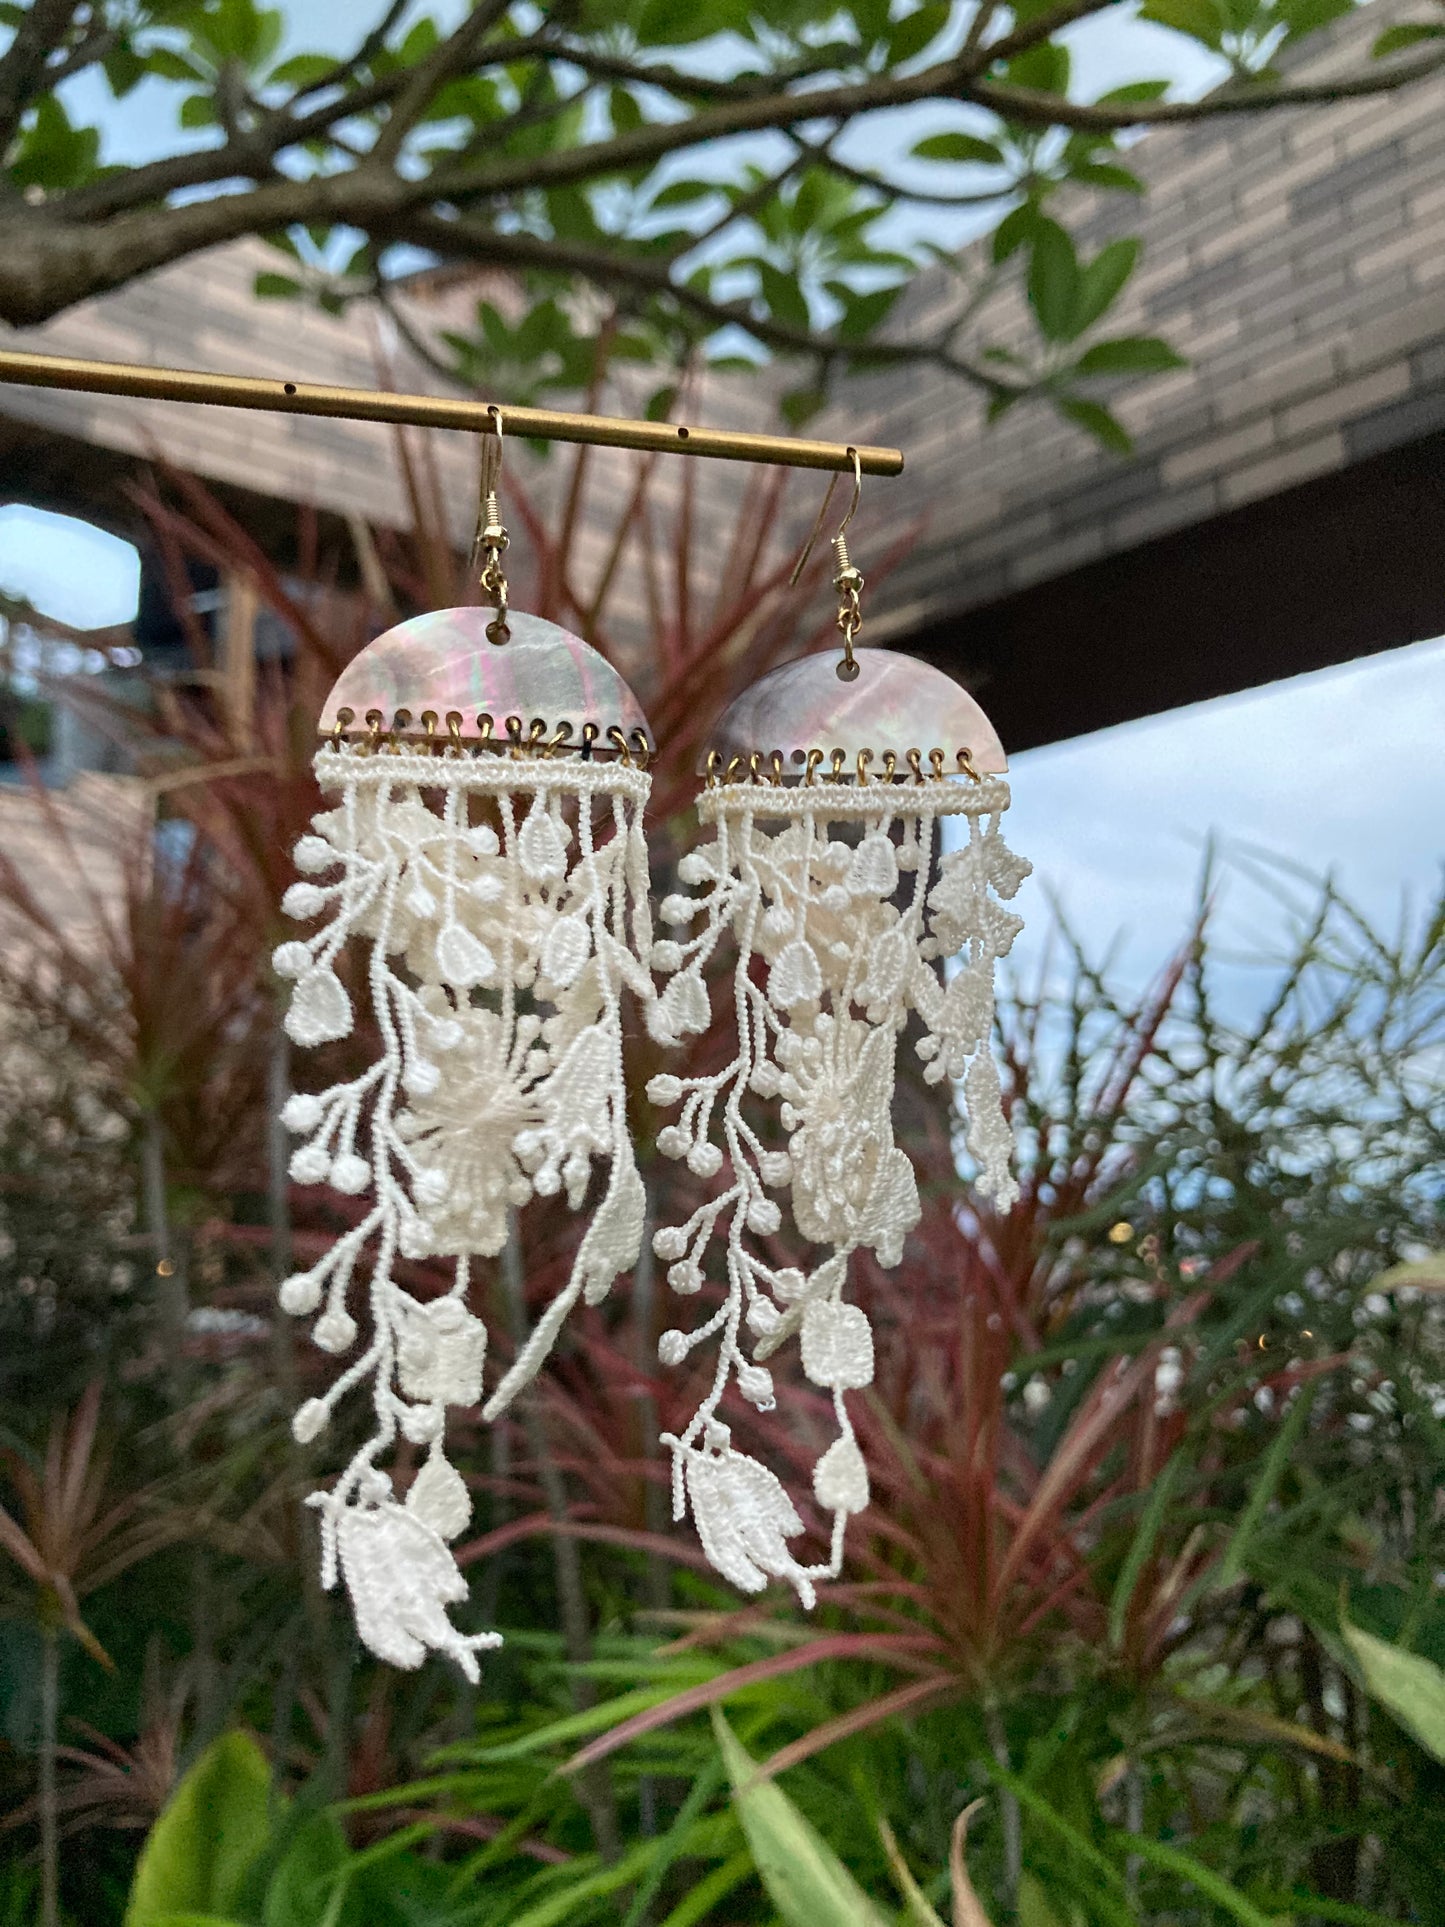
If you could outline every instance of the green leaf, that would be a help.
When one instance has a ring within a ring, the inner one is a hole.
[[[653,196],[649,206],[655,210],[682,204],[695,204],[720,192],[718,184],[706,181],[677,180],[666,185]]]
[[[733,1856],[710,1873],[659,1923],[659,1927],[694,1927],[708,1917],[724,1898],[754,1873],[752,1856],[745,1851]]]
[[[993,260],[999,265],[1032,239],[1042,218],[1033,202],[1024,202],[1004,216],[994,233],[992,244]]]
[[[1162,1842],[1136,1834],[1115,1833],[1110,1836],[1111,1841],[1155,1865],[1184,1879],[1245,1927],[1277,1927],[1276,1923],[1230,1883],[1191,1856]]]
[[[37,103],[33,118],[8,169],[10,182],[17,187],[37,186],[47,190],[61,190],[78,186],[93,175],[98,157],[100,136],[96,127],[73,127],[63,105],[54,94],[42,96]]]
[[[1139,17],[1188,36],[1217,51],[1221,46],[1226,25],[1215,0],[1146,0]]]
[[[1375,1276],[1368,1284],[1371,1292],[1386,1292],[1404,1287],[1434,1291],[1445,1291],[1445,1252],[1435,1252],[1423,1259],[1400,1263]]]
[[[1365,1907],[1329,1899],[1312,1892],[1297,1890],[1288,1893],[1272,1892],[1267,1895],[1268,1905],[1291,1922],[1302,1919],[1341,1923],[1341,1927],[1401,1927],[1397,1916],[1385,1916]]]
[[[310,87],[332,72],[336,63],[325,55],[304,52],[279,63],[268,76],[271,83],[292,88]]]
[[[806,299],[795,275],[761,260],[757,266],[762,295],[771,315],[786,326],[805,331],[811,327],[811,316]]]
[[[1186,361],[1168,343],[1156,337],[1119,337],[1092,345],[1081,356],[1073,369],[1076,375],[1089,376],[1160,373],[1186,366]]]
[[[1098,97],[1098,104],[1125,105],[1150,103],[1162,99],[1168,91],[1169,83],[1164,80],[1143,80],[1125,84],[1107,91]]]
[[[290,276],[270,271],[257,273],[254,280],[253,291],[258,298],[294,298],[303,292],[302,283]]]
[[[1110,1602],[1108,1625],[1110,1647],[1117,1651],[1121,1647],[1128,1607],[1140,1575],[1156,1541],[1168,1504],[1185,1464],[1184,1456],[1176,1450],[1153,1485],[1138,1527],[1119,1573]],[[1076,373],[1099,372],[1118,372],[1114,370],[1089,370],[1084,367],[1089,355],[1099,353],[1097,348],[1089,351],[1076,366]],[[1099,344],[1099,349],[1122,344]]]
[[[949,5],[940,3],[924,5],[891,26],[887,39],[887,57],[889,66],[897,66],[912,59],[922,52],[947,26],[950,14]]]
[[[1020,1878],[1017,1899],[1017,1915],[1018,1927],[1066,1927],[1066,1924],[1050,1904],[1045,1890],[1035,1876],[1025,1871]]]
[[[270,1830],[271,1778],[269,1766],[257,1743],[247,1733],[224,1733],[202,1754],[181,1781],[148,1836],[136,1869],[125,1916],[125,1927],[159,1927],[160,1919],[178,1913],[223,1912],[234,1905],[246,1875],[267,1845]]]
[[[885,1918],[830,1848],[776,1784],[756,1778],[756,1763],[738,1740],[719,1709],[713,1707],[712,1724],[733,1791],[734,1804],[756,1866],[772,1903],[788,1927],[885,1927]]]
[[[200,65],[188,56],[169,48],[158,47],[150,50],[146,57],[146,65],[149,71],[160,78],[175,82],[188,83],[205,78]]]
[[[1308,1416],[1318,1385],[1317,1381],[1300,1389],[1264,1459],[1220,1566],[1217,1584],[1227,1587],[1240,1577],[1246,1569],[1245,1554],[1293,1453]]]
[[[1074,320],[1074,334],[1082,334],[1095,324],[1114,303],[1137,263],[1141,244],[1137,238],[1125,238],[1110,243],[1081,271],[1079,294]]]
[[[885,321],[902,291],[900,285],[862,293],[850,293],[845,300],[844,312],[837,325],[836,332],[840,339],[852,342],[867,338]]]
[[[1079,275],[1079,299],[1073,320],[1073,331],[1079,335],[1087,330],[1116,303],[1123,285],[1135,270],[1135,263],[1139,258],[1139,241],[1113,241],[1098,251]]]
[[[215,107],[211,96],[201,93],[188,95],[180,104],[178,119],[181,127],[188,129],[197,129],[215,125],[217,118]]]
[[[1035,91],[1063,96],[1067,94],[1071,69],[1070,53],[1066,46],[1053,42],[1043,42],[1025,50],[1005,63],[1004,74],[1009,84]]]
[[[1277,11],[1287,27],[1284,44],[1288,44],[1319,31],[1336,20],[1354,11],[1355,0],[1278,0]]]
[[[798,431],[825,406],[828,398],[827,391],[822,388],[810,386],[793,390],[782,397],[779,403],[779,410],[789,428]]]
[[[1402,23],[1386,29],[1375,41],[1372,50],[1373,57],[1378,59],[1427,41],[1445,38],[1445,26],[1429,23]]]
[[[1125,454],[1132,452],[1133,445],[1131,437],[1114,415],[1100,403],[1081,397],[1065,395],[1058,397],[1056,404],[1060,412],[1114,452]]]
[[[125,98],[145,76],[148,70],[147,62],[127,43],[116,47],[105,56],[101,64],[112,95],[117,99]]]
[[[211,1914],[189,1911],[181,1913],[170,1913],[149,1917],[146,1927],[243,1927],[243,1923],[239,1923],[232,1918]]]
[[[643,45],[684,45],[732,29],[746,27],[747,8],[722,0],[648,0],[632,17],[639,43]]]
[[[1142,195],[1145,191],[1144,183],[1130,170],[1116,164],[1084,160],[1070,168],[1068,177],[1077,183],[1094,186],[1105,190],[1122,191]]]
[[[1342,1619],[1341,1631],[1360,1668],[1367,1690],[1436,1760],[1445,1762],[1445,1671],[1423,1657],[1383,1641]]]
[[[1002,152],[996,143],[968,133],[953,131],[929,136],[917,143],[911,151],[913,158],[951,163],[963,163],[972,162],[999,165],[1003,162]]]
[[[1037,217],[1031,234],[1032,247],[1027,289],[1029,302],[1045,340],[1056,343],[1072,340],[1086,325],[1078,319],[1084,285],[1071,237],[1055,222],[1044,217]]]
[[[338,1878],[350,1857],[346,1839],[337,1820],[327,1812],[312,1816],[298,1830],[267,1884],[261,1927],[314,1927],[323,1920]]]
[[[614,137],[620,137],[636,132],[643,126],[645,118],[643,111],[635,96],[625,87],[614,87],[609,95],[610,113]]]

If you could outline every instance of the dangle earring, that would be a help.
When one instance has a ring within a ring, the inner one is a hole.
[[[294,853],[302,878],[285,893],[284,911],[319,928],[275,952],[276,973],[295,982],[284,1028],[300,1046],[328,1045],[351,1034],[357,1015],[336,963],[349,938],[360,940],[378,1053],[368,1068],[319,1094],[291,1097],[282,1119],[301,1140],[290,1175],[360,1199],[354,1224],[312,1266],[281,1285],[283,1308],[310,1317],[315,1344],[351,1362],[292,1421],[303,1443],[321,1435],[348,1393],[365,1388],[373,1411],[373,1432],[329,1490],[311,1495],[321,1519],[323,1585],[345,1578],[363,1642],[390,1663],[413,1668],[435,1647],[477,1678],[476,1650],[500,1643],[498,1634],[461,1635],[445,1613],[467,1590],[448,1546],[471,1514],[467,1485],[443,1453],[446,1407],[480,1405],[487,1330],[467,1304],[470,1259],[501,1252],[515,1208],[561,1191],[580,1210],[599,1165],[606,1178],[569,1275],[482,1410],[494,1419],[536,1372],[579,1296],[594,1304],[638,1257],[646,1206],[626,1122],[619,995],[624,982],[650,996],[651,927],[642,815],[650,787],[648,725],[628,686],[596,651],[552,622],[509,610],[498,494],[504,421],[496,408],[485,442],[474,563],[490,605],[424,613],[385,632],[356,656],[326,699],[315,769],[325,804]],[[452,1259],[452,1286],[438,1296],[397,1277],[398,1260]],[[401,1501],[382,1462],[400,1434],[427,1454]],[[354,1315],[356,1296],[368,1304],[363,1336]]]
[[[728,1169],[722,1185],[684,1223],[658,1229],[653,1242],[675,1293],[697,1293],[713,1238],[723,1241],[726,1291],[721,1308],[694,1329],[664,1331],[659,1354],[672,1367],[714,1337],[720,1347],[710,1391],[682,1434],[663,1437],[672,1452],[674,1517],[690,1510],[710,1563],[747,1593],[783,1577],[811,1607],[817,1581],[840,1574],[847,1518],[868,1505],[869,1481],[844,1398],[873,1379],[873,1335],[864,1311],[844,1298],[850,1254],[863,1247],[892,1268],[921,1212],[912,1164],[893,1139],[891,1110],[899,1034],[916,1013],[924,1078],[960,1087],[979,1190],[1003,1210],[1017,1197],[998,1071],[991,1053],[995,961],[1009,950],[1022,920],[1005,907],[1032,867],[1006,849],[999,826],[1010,799],[999,738],[975,701],[940,671],[894,652],[856,648],[863,578],[849,558],[845,534],[858,505],[862,474],[854,451],[853,500],[834,540],[842,659],[813,654],[773,671],[731,705],[718,724],[697,809],[714,838],[681,859],[679,876],[700,894],[666,897],[659,913],[680,934],[653,955],[674,968],[648,1019],[663,1042],[705,1029],[711,1016],[704,972],[727,931],[733,935],[736,1054],[719,1073],[653,1078],[648,1096],[681,1114],[658,1134],[659,1148],[705,1179]],[[838,1433],[813,1468],[813,1497],[833,1519],[828,1560],[804,1566],[788,1548],[804,1523],[775,1473],[735,1447],[719,1409],[731,1383],[760,1411],[776,1403],[768,1359],[797,1335],[806,1379],[830,1395]],[[807,1268],[776,1264],[757,1244],[781,1228],[784,1212],[772,1193],[789,1202],[796,1233],[816,1250]],[[940,853],[941,818],[963,817],[968,839]],[[794,582],[822,526],[826,497]],[[959,967],[942,975],[939,960],[958,956]]]

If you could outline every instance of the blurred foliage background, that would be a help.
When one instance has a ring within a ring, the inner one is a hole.
[[[856,1287],[878,1331],[878,1381],[856,1407],[876,1504],[850,1526],[847,1572],[808,1618],[777,1594],[742,1606],[667,1525],[666,1470],[653,1441],[691,1399],[655,1362],[666,1292],[645,1261],[627,1290],[577,1320],[545,1378],[505,1424],[457,1443],[477,1504],[463,1623],[507,1632],[476,1690],[442,1664],[389,1672],[357,1648],[344,1603],[320,1592],[304,1493],[342,1453],[295,1445],[286,1422],[321,1361],[273,1307],[276,1281],[335,1232],[348,1201],[289,1182],[276,1111],[293,1078],[269,966],[290,848],[313,808],[311,718],[342,661],[399,611],[471,592],[440,532],[425,522],[378,554],[369,596],[281,578],[197,482],[161,473],[146,509],[178,582],[196,555],[245,573],[295,638],[291,658],[260,666],[244,718],[224,711],[204,629],[192,623],[193,670],[110,712],[154,805],[115,831],[116,887],[69,920],[14,867],[0,867],[5,1042],[0,1097],[0,1918],[139,1927],[781,1923],[799,1927],[1445,1922],[1445,1260],[1440,1260],[1445,1130],[1445,904],[1386,937],[1323,885],[1265,999],[1218,998],[1206,871],[1195,926],[1172,935],[1148,996],[1123,1000],[1062,928],[1046,969],[1002,999],[998,1043],[1021,1145],[1023,1200],[1001,1220],[971,1199],[956,1124],[936,1090],[902,1087],[898,1130],[918,1165],[926,1212],[896,1271],[861,1265]],[[663,748],[649,833],[659,878],[687,842],[696,744],[723,703],[782,654],[824,643],[832,624],[821,559],[793,594],[775,541],[781,478],[751,484],[716,599],[688,593],[704,532],[644,515],[652,471],[639,462],[634,498],[613,505],[612,548],[650,541],[658,628],[641,695]],[[475,1287],[499,1348],[569,1263],[578,1223],[542,1207]],[[569,544],[521,499],[515,603],[587,626],[612,651],[607,589],[576,581]],[[662,1060],[634,1015],[628,1074],[655,1223],[687,1213],[700,1180],[650,1153],[658,1120],[641,1091]],[[801,1386],[778,1415],[728,1413],[765,1459],[808,1464],[813,1411]],[[586,495],[587,451],[566,456],[563,499]]]

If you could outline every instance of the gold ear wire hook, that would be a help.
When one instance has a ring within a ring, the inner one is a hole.
[[[831,476],[828,486],[809,535],[790,575],[788,588],[796,586],[815,548],[826,518],[827,513],[843,471],[835,470]],[[858,508],[861,492],[861,464],[857,449],[851,446],[846,450],[853,466],[854,486],[850,506],[833,540],[835,544],[843,538]]]
[[[849,559],[845,535],[857,511],[861,497],[861,459],[857,448],[850,445],[847,450],[853,473],[853,489],[848,509],[833,539],[836,567],[833,584],[840,597],[837,624],[843,636],[843,659],[836,672],[841,681],[855,680],[860,670],[854,658],[854,643],[862,625],[860,598],[865,579]],[[789,579],[789,588],[796,585],[815,547],[838,481],[840,471],[834,471],[812,529]]]
[[[809,535],[791,573],[788,585],[790,589],[796,586],[816,545],[840,477],[840,471],[833,472]]]
[[[505,643],[511,635],[507,624],[508,586],[500,559],[509,545],[509,535],[501,519],[498,495],[502,470],[504,425],[502,411],[498,405],[490,404],[487,411],[494,425],[492,434],[483,438],[478,517],[471,556],[471,568],[476,569],[484,554],[486,559],[478,574],[480,586],[493,602],[497,612],[487,629],[488,640],[497,645]]]

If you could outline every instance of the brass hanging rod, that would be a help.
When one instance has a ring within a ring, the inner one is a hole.
[[[486,403],[451,398],[327,386],[216,373],[0,351],[0,382],[59,389],[254,409],[284,414],[321,416],[490,433],[496,428]],[[853,445],[508,405],[502,411],[506,433],[520,437],[673,453],[809,469],[847,471],[853,467]],[[899,449],[860,445],[855,446],[860,469],[869,475],[899,475],[904,459]]]

